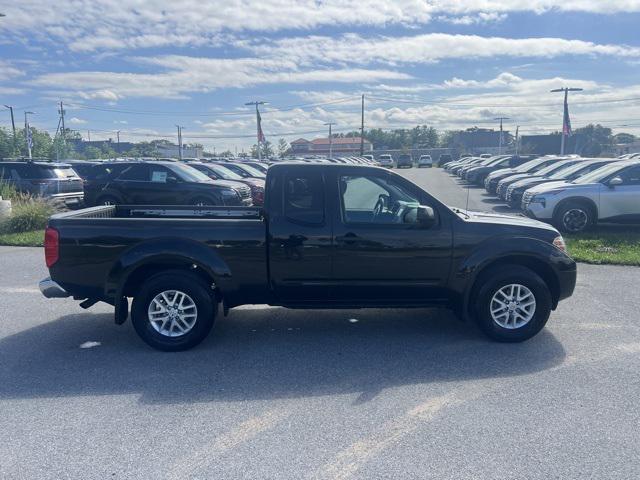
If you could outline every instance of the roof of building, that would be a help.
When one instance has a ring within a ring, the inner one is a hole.
[[[361,144],[361,137],[344,137],[342,138],[333,138],[330,143],[330,138],[318,138],[311,141],[314,145],[322,145],[331,143],[334,145],[341,145]],[[370,143],[366,138],[363,143]]]
[[[294,141],[290,142],[290,144],[303,144],[310,143],[309,141],[303,138],[300,138]]]

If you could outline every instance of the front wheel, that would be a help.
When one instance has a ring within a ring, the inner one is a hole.
[[[163,351],[180,351],[192,348],[205,339],[213,326],[216,309],[214,297],[208,285],[197,275],[179,270],[168,270],[152,276],[145,282],[133,301],[131,316],[134,328],[143,341],[154,348]]]
[[[528,268],[517,266],[507,266],[492,271],[490,275],[484,275],[482,279],[483,283],[479,290],[475,300],[476,321],[481,330],[491,339],[502,342],[522,342],[534,336],[544,328],[551,312],[552,302],[551,294],[548,287],[542,278]]]
[[[578,233],[587,229],[594,222],[594,216],[592,209],[583,204],[579,203],[570,202],[562,206],[561,206],[554,217],[554,222],[557,228],[563,232],[568,233]]]

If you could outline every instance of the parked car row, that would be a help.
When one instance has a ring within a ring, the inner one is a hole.
[[[507,156],[497,156],[486,159],[471,157],[448,163],[443,167],[449,172],[458,176],[469,183],[484,187],[488,194],[495,196],[513,208],[520,209],[526,216],[552,224],[562,231],[569,233],[579,233],[598,223],[640,223],[640,157],[608,158],[587,158],[571,155],[567,156],[545,156],[536,158]]]
[[[263,206],[266,173],[272,162],[261,162],[248,159],[243,160],[215,158],[188,158],[181,162],[173,159],[130,159],[122,158],[113,160],[68,160],[62,163],[24,161],[0,161],[0,181],[10,183],[23,193],[61,201],[69,208],[88,206],[123,204],[134,205],[252,206]],[[362,157],[314,157],[289,160],[290,163],[325,163],[363,165],[378,165],[373,159]]]
[[[400,168],[411,168],[415,165],[419,168],[425,167],[429,168],[434,166],[434,161],[431,155],[425,154],[419,156],[415,162],[411,154],[400,153],[395,160],[391,154],[382,154],[378,156],[377,163],[380,166],[391,168],[395,167]],[[438,166],[453,161],[451,154],[440,154],[438,161]]]

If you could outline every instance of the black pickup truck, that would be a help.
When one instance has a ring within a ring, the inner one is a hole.
[[[269,304],[293,308],[450,307],[464,320],[474,320],[489,337],[499,341],[513,342],[526,340],[540,331],[558,302],[572,294],[576,279],[576,263],[566,254],[563,239],[553,227],[527,218],[474,213],[448,207],[403,177],[382,168],[336,164],[292,164],[273,165],[267,173],[265,207],[102,206],[51,216],[45,236],[45,258],[51,276],[39,284],[45,297],[74,297],[86,308],[101,300],[115,306],[115,322],[122,325],[128,317],[131,297],[131,321],[141,338],[155,348],[172,351],[191,348],[207,337],[221,302],[223,311],[244,304]]]

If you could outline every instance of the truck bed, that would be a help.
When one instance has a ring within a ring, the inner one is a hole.
[[[109,279],[120,269],[126,268],[125,261],[133,262],[151,252],[161,257],[163,252],[183,252],[186,260],[195,259],[205,251],[215,252],[233,275],[232,282],[242,286],[249,292],[237,292],[262,300],[268,285],[266,233],[266,225],[260,208],[248,207],[119,206],[99,206],[55,215],[50,218],[48,226],[58,231],[59,239],[59,261],[50,268],[52,276],[64,288],[80,297],[108,299],[112,296]]]
[[[62,213],[52,216],[52,220],[63,219],[67,220],[86,219],[115,219],[150,218],[177,219],[261,219],[262,215],[260,207],[230,207],[208,206],[197,207],[179,206],[140,206],[118,205],[116,206],[98,206],[75,211]]]

